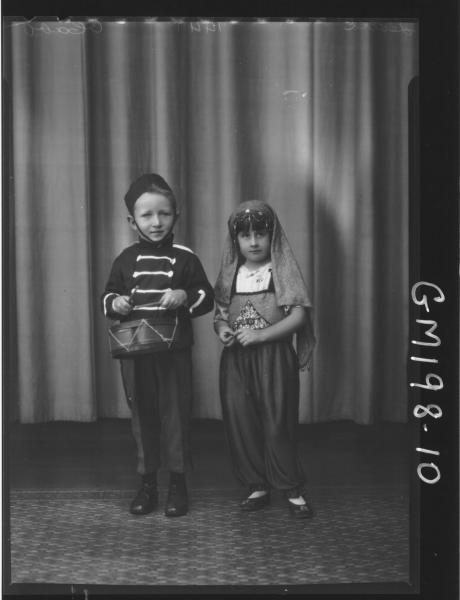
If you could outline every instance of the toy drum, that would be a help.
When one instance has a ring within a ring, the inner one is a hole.
[[[150,318],[131,321],[122,322],[109,328],[109,346],[113,358],[129,358],[137,355],[164,351],[169,350],[175,340],[178,322],[177,315],[159,315],[154,318]]]

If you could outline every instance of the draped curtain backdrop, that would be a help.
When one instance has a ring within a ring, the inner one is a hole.
[[[26,423],[53,420],[88,421],[103,417],[129,417],[117,364],[108,353],[107,325],[98,304],[113,258],[136,238],[127,223],[123,197],[131,181],[144,172],[160,172],[175,191],[181,210],[175,240],[192,248],[199,256],[212,283],[216,279],[228,215],[240,201],[257,198],[269,202],[278,213],[313,296],[317,346],[311,371],[301,375],[301,422],[347,419],[364,424],[380,419],[406,420],[406,361],[408,349],[408,85],[417,72],[417,33],[415,24],[323,22],[287,23],[179,23],[175,22],[101,22],[68,30],[53,23],[9,24],[3,39],[10,138],[9,241],[9,376],[13,416]],[[195,321],[194,376],[196,418],[221,418],[218,390],[218,365],[221,348],[208,315]]]

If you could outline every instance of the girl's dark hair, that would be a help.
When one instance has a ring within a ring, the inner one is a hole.
[[[154,173],[142,175],[132,183],[124,198],[125,203],[130,214],[133,215],[134,205],[137,199],[143,194],[147,192],[157,193],[166,197],[170,200],[174,213],[177,213],[177,206],[176,199],[172,190],[164,179],[159,175]]]

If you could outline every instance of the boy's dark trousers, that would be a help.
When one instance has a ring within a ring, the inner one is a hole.
[[[190,420],[192,405],[192,378],[191,347],[187,349],[158,352],[120,361],[125,391],[132,413],[132,430],[137,445],[138,461],[138,472],[142,475],[155,472],[162,466],[169,471],[183,473],[191,466],[190,439]]]

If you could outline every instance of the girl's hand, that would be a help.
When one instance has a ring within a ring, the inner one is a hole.
[[[117,312],[118,314],[125,315],[129,314],[132,310],[133,306],[130,301],[130,297],[126,295],[118,296],[114,299],[112,303],[112,307],[113,311]]]
[[[235,335],[235,336],[239,343],[243,346],[251,345],[263,342],[263,330],[241,329]]]
[[[166,291],[161,298],[159,305],[169,310],[176,309],[185,304],[187,300],[187,296],[185,291],[180,289]]]
[[[235,335],[233,331],[227,326],[223,326],[225,327],[221,327],[218,334],[219,338],[224,345],[224,346],[228,347],[235,343]]]

